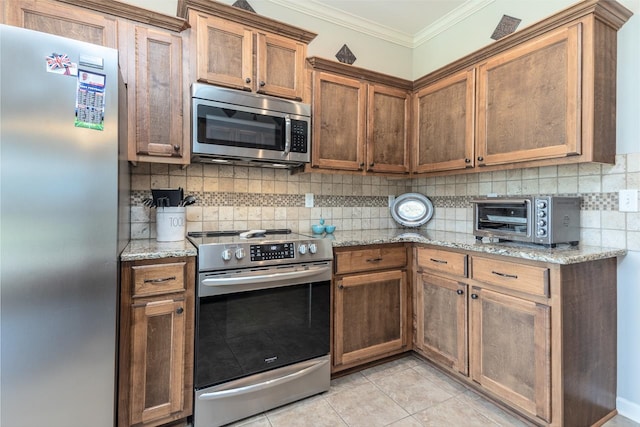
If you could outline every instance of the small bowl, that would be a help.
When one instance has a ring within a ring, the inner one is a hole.
[[[326,233],[330,234],[334,232],[336,227],[335,225],[326,225],[325,228]]]
[[[321,225],[313,224],[312,226],[312,230],[314,234],[322,234],[325,230],[325,226]]]

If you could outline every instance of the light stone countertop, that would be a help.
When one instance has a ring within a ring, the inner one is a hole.
[[[378,244],[399,243],[405,242],[426,244],[448,248],[513,257],[523,259],[560,264],[570,264],[622,256],[626,255],[626,250],[622,249],[580,245],[573,247],[567,244],[562,244],[555,248],[547,248],[539,245],[511,242],[491,243],[485,238],[483,242],[478,242],[472,234],[408,229],[373,229],[371,230],[337,231],[332,234],[325,234],[322,238],[330,240],[333,247],[349,247]],[[131,240],[121,255],[121,261],[128,261],[172,257],[197,256],[197,248],[187,240],[175,242],[158,242],[154,239]]]
[[[560,264],[570,264],[622,256],[626,254],[626,249],[610,248],[580,245],[573,247],[568,244],[562,244],[553,249],[534,244],[510,242],[492,243],[485,238],[482,242],[476,240],[473,234],[434,231],[403,229],[381,229],[376,230],[338,231],[324,237],[332,240],[333,247],[349,247],[363,245],[405,242],[428,244],[445,248],[452,248],[476,252],[508,256],[516,258]]]
[[[124,250],[121,255],[121,261],[129,261],[151,259],[156,259],[170,257],[197,256],[197,248],[186,239],[181,241],[169,242],[159,242],[154,239],[137,239],[131,240]]]

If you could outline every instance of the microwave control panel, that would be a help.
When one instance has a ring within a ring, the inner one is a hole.
[[[308,122],[299,120],[291,120],[291,151],[301,153],[307,153],[308,149]]]

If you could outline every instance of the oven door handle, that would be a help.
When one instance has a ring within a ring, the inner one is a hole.
[[[243,285],[274,282],[285,280],[294,279],[307,278],[319,275],[330,271],[328,266],[324,266],[322,267],[313,267],[303,270],[287,272],[278,272],[270,274],[263,274],[251,276],[244,275],[229,277],[222,276],[218,277],[203,279],[201,282],[202,285],[210,287],[224,286]]]
[[[309,374],[321,368],[329,362],[326,360],[315,361],[312,365],[303,368],[290,374],[280,377],[267,380],[254,384],[232,388],[208,393],[204,393],[197,398],[200,400],[211,400],[242,395],[270,388],[292,381],[298,378]]]

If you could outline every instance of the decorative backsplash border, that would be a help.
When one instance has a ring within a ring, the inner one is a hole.
[[[305,194],[278,194],[215,192],[189,192],[198,198],[196,205],[203,206],[232,206],[255,207],[305,207]],[[388,196],[350,196],[328,195],[315,195],[314,200],[315,207],[386,207],[388,203]],[[577,196],[582,197],[581,209],[587,211],[596,210],[613,211],[618,209],[619,197],[617,192],[604,193],[558,194],[558,196]],[[471,207],[471,201],[479,196],[428,196],[436,208],[466,208]],[[131,191],[131,206],[142,206],[142,200],[151,197],[150,191]]]

